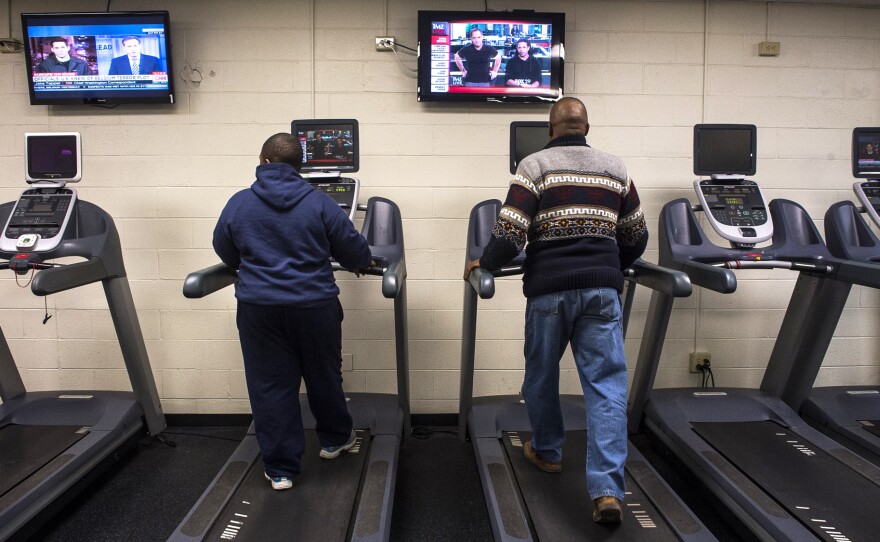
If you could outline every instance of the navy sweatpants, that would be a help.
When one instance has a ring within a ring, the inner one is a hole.
[[[309,308],[282,306],[264,306],[238,302],[237,319],[247,384],[254,420],[256,436],[264,459],[266,473],[273,477],[298,475],[305,445],[299,395],[301,381],[305,381],[310,409],[316,420],[316,430],[322,447],[338,446],[348,441],[352,428],[352,419],[348,411],[342,387],[341,358],[341,326],[343,311],[338,299],[324,306]]]

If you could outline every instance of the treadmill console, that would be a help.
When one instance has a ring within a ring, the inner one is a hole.
[[[310,185],[331,197],[342,209],[351,221],[354,222],[354,215],[357,210],[357,202],[360,191],[360,181],[353,177],[316,177],[309,175],[303,175]]]
[[[348,177],[316,178],[308,176],[307,180],[314,188],[327,194],[338,203],[353,222],[357,206],[359,191],[359,179]]]
[[[65,187],[66,183],[81,180],[81,159],[82,151],[80,134],[73,132],[58,133],[25,133],[25,177],[32,187],[22,193],[9,216],[0,235],[0,252],[42,252],[54,250],[60,243],[76,204],[76,191]]]
[[[0,250],[7,252],[16,252],[20,250],[31,252],[39,252],[51,250],[57,247],[62,238],[75,206],[76,193],[73,189],[59,188],[57,189],[30,189],[23,192],[10,215],[0,238]],[[36,243],[28,247],[19,246],[19,239],[28,235],[38,235]]]
[[[872,180],[865,182],[857,182],[853,184],[853,189],[858,198],[859,202],[864,206],[866,212],[871,218],[876,226],[880,229],[880,180]]]
[[[707,218],[715,231],[724,238],[738,245],[753,245],[771,238],[773,233],[773,228],[764,197],[759,187],[754,181],[744,180],[696,180],[694,185],[698,198]]]
[[[359,125],[357,119],[305,119],[291,121],[291,132],[299,142],[302,148],[303,161],[299,171],[308,182],[317,189],[329,194],[345,211],[353,222],[358,203],[359,181],[355,178],[341,176],[359,171]]]

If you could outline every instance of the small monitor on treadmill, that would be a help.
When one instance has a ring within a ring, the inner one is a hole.
[[[25,176],[28,183],[50,182],[63,183],[80,181],[82,176],[81,165],[82,150],[80,133],[75,132],[61,132],[57,133],[25,133]]]
[[[754,175],[756,171],[756,126],[741,124],[697,124],[694,128],[694,173],[698,175],[719,176],[735,176],[742,177]]]
[[[332,172],[349,173],[357,172],[359,168],[359,152],[358,121],[354,119],[309,119],[307,120],[294,120],[291,124],[291,133],[299,140],[303,150],[303,163],[300,173]]]
[[[853,130],[852,147],[852,168],[854,177],[861,178],[880,179],[880,127],[858,127]]]
[[[549,123],[546,121],[513,121],[510,126],[510,173],[514,175],[520,162],[527,156],[544,148],[549,141]]]

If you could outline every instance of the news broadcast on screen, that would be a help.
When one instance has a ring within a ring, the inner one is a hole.
[[[22,14],[29,82],[33,103],[77,103],[73,101],[92,100],[96,103],[167,101],[171,101],[170,44],[167,12],[152,13],[48,14]]]
[[[357,157],[358,150],[357,133],[357,121],[353,119],[339,119],[326,121],[319,119],[311,119],[307,121],[297,120],[292,122],[292,132],[301,144],[303,152],[303,163],[301,171],[306,172],[329,170],[353,172],[358,170]]]
[[[535,101],[556,100],[562,96],[562,74],[564,19],[563,14],[525,12],[419,12],[419,100],[482,101]]]

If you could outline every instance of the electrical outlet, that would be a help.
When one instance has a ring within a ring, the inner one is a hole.
[[[698,373],[702,372],[697,368],[697,364],[701,364],[706,361],[711,361],[711,356],[709,352],[691,352],[690,355],[690,367],[689,369],[691,373]]]
[[[391,36],[377,36],[375,39],[375,46],[377,51],[392,51],[395,43],[395,37]]]
[[[779,56],[781,51],[781,42],[774,42],[767,41],[759,43],[759,56]]]

